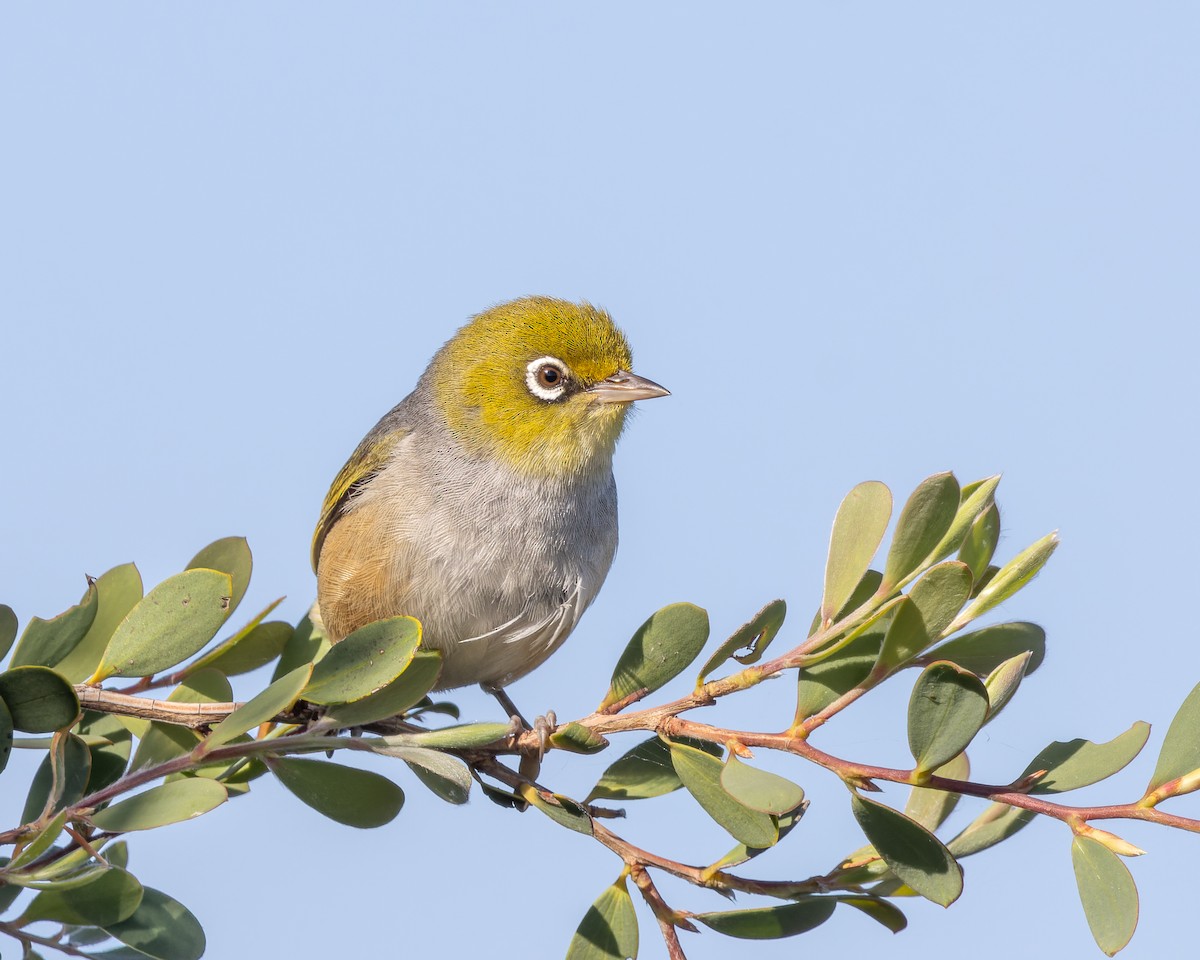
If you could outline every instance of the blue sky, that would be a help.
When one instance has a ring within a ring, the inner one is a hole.
[[[578,717],[593,709],[626,636],[656,607],[682,598],[704,605],[725,634],[777,595],[794,611],[778,643],[797,642],[818,599],[829,524],[843,494],[860,479],[882,479],[902,498],[924,475],[951,468],[965,481],[1003,471],[1004,556],[1057,527],[1064,543],[1043,575],[1004,612],[1048,628],[1049,660],[972,750],[980,779],[1010,779],[1051,739],[1110,739],[1138,718],[1155,724],[1147,754],[1113,784],[1081,793],[1081,802],[1122,802],[1140,795],[1170,716],[1200,676],[1192,619],[1197,356],[1200,124],[1194,6],[871,4],[444,5],[264,3],[234,6],[8,4],[0,14],[0,311],[5,331],[0,396],[0,595],[24,620],[74,603],[88,574],[134,559],[149,584],[177,571],[200,546],[227,534],[248,536],[257,562],[246,610],[282,595],[293,620],[312,600],[307,542],[327,484],[364,432],[411,387],[432,353],[471,313],[527,292],[593,300],[628,330],[638,371],[671,387],[673,397],[646,405],[617,451],[622,547],[603,593],[563,651],[511,692],[528,711]],[[365,834],[328,823],[271,784],[211,816],[133,841],[134,872],[185,902],[206,925],[212,958],[278,953],[383,956],[404,951],[504,957],[561,955],[584,909],[619,872],[613,856],[531,813],[517,817],[481,800],[451,809],[396,769],[410,800],[393,825]],[[923,957],[931,938],[970,946],[973,957],[1094,953],[1074,890],[1066,828],[1039,822],[1006,846],[967,861],[967,892],[948,912],[913,903],[909,931],[895,938],[859,916],[839,916],[803,940],[744,946],[711,933],[685,940],[691,959],[860,948]],[[1118,825],[1150,854],[1131,865],[1142,892],[1142,926],[1124,957],[1154,957],[1192,934],[1178,901],[1194,836]],[[800,761],[763,760],[806,787],[814,803],[803,826],[761,864],[760,874],[809,876],[859,845],[843,789]],[[864,762],[905,764],[906,678],[868,698],[821,734],[817,745]],[[631,810],[623,829],[685,859],[713,859],[729,842],[677,797]],[[784,679],[721,718],[778,730],[791,718],[792,683]],[[583,794],[611,758],[550,757],[544,782]],[[490,700],[469,690],[456,697],[468,717],[496,719]],[[667,885],[674,905],[718,910],[715,899]],[[664,955],[643,910],[643,957]]]

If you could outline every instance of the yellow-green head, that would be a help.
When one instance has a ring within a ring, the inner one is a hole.
[[[607,465],[624,424],[630,401],[668,394],[663,387],[630,373],[632,358],[628,342],[606,312],[590,305],[543,297],[527,297],[494,307],[470,320],[436,355],[430,367],[434,399],[451,432],[476,455],[498,458],[522,473],[544,476],[569,476]]]

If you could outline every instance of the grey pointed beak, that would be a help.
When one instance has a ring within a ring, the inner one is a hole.
[[[587,392],[598,402],[609,403],[624,403],[669,395],[670,391],[655,382],[623,370],[618,370],[615,374],[589,388]]]

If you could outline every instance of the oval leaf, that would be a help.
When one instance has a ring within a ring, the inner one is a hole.
[[[470,723],[411,734],[405,734],[381,738],[385,742],[400,746],[418,746],[442,749],[469,749],[487,746],[512,735],[514,731],[511,724],[493,723]]]
[[[1002,662],[986,679],[985,684],[989,702],[987,722],[991,722],[1015,694],[1026,673],[1033,654],[1027,651]]]
[[[105,932],[146,956],[160,960],[199,960],[205,951],[206,941],[202,927],[191,912],[179,902],[154,888],[145,887],[142,899],[136,910],[124,920],[103,925]]]
[[[672,740],[670,744],[670,756],[677,775],[692,796],[714,820],[740,842],[750,847],[763,848],[772,846],[778,840],[778,828],[770,815],[747,807],[728,793],[721,785],[721,777],[725,767],[718,759],[703,751]]]
[[[600,752],[610,744],[605,738],[576,722],[570,722],[559,727],[549,736],[549,742],[557,748],[569,752],[588,755]]]
[[[30,733],[49,733],[69,726],[78,718],[80,710],[78,698],[71,684],[51,669],[40,666],[22,666],[0,673],[0,697],[7,706],[15,729]]]
[[[382,752],[402,759],[419,779],[436,795],[447,802],[458,805],[467,802],[472,781],[470,771],[464,762],[457,757],[435,750],[411,747],[390,748]]]
[[[218,571],[229,575],[232,588],[230,594],[228,613],[232,613],[240,603],[248,587],[252,570],[252,554],[245,537],[228,537],[216,541],[199,551],[187,565],[186,570],[205,569]]]
[[[727,793],[748,808],[769,814],[782,815],[794,811],[803,804],[805,795],[802,788],[783,777],[745,764],[731,751],[721,773],[720,784]]]
[[[926,562],[950,528],[958,511],[960,500],[959,485],[951,472],[933,475],[921,482],[907,501],[898,520],[884,570],[882,593],[889,593],[904,582]]]
[[[968,565],[974,578],[978,580],[987,569],[994,555],[1001,529],[1000,514],[998,506],[993,502],[973,522],[961,544],[957,558]]]
[[[950,906],[962,892],[962,869],[937,837],[913,820],[883,804],[853,794],[851,799],[855,817],[867,838],[894,873],[918,894],[943,906]]]
[[[421,638],[421,625],[413,617],[401,616],[378,621],[356,630],[332,648],[315,666],[309,683],[303,692],[303,699],[315,704],[338,704],[354,702],[379,691],[401,675],[412,661]]]
[[[637,921],[632,901],[623,877],[605,890],[588,910],[571,940],[565,960],[630,960],[637,957],[639,943]]]
[[[677,603],[666,606],[655,613],[637,630],[622,654],[615,668],[608,692],[598,709],[602,710],[640,691],[653,692],[667,683],[690,665],[706,643],[709,632],[709,619],[706,610],[689,603]]]
[[[246,673],[265,665],[280,655],[292,636],[294,629],[290,624],[282,621],[266,621],[256,618],[252,623],[224,641],[188,666],[186,674],[210,667],[218,670],[226,676],[234,676]],[[269,610],[282,601],[277,600],[259,616],[264,618]]]
[[[404,803],[404,793],[395,783],[376,773],[325,761],[309,759],[277,758],[269,761],[268,766],[284,786],[304,803],[336,822],[359,828],[373,828],[388,823],[396,817]]]
[[[1009,622],[988,626],[952,639],[935,648],[930,654],[938,659],[950,661],[978,675],[987,675],[1003,663],[1025,652],[1032,654],[1025,674],[1031,674],[1041,665],[1045,655],[1045,632],[1040,626],[1027,622]]]
[[[48,621],[37,617],[30,618],[12,655],[11,666],[54,666],[71,652],[88,631],[96,615],[98,596],[95,583],[90,581],[81,602]]]
[[[1058,534],[1054,531],[1025,549],[997,571],[955,622],[955,630],[983,615],[1015,594],[1037,575],[1059,544]]]
[[[1136,757],[1146,743],[1151,727],[1143,721],[1137,721],[1126,731],[1109,742],[1097,744],[1081,738],[1066,742],[1054,742],[1038,754],[1021,775],[1020,780],[1037,771],[1044,770],[1048,772],[1031,788],[1030,793],[1057,793],[1080,788],[1103,780],[1121,770]]]
[[[837,903],[836,899],[825,897],[807,897],[796,902],[780,906],[742,910],[693,914],[691,918],[724,935],[744,939],[778,939],[803,933],[813,929],[829,919]]]
[[[587,835],[593,835],[591,815],[576,801],[557,792],[547,796],[530,784],[525,784],[519,791],[521,797],[526,801],[558,824],[574,831]]]
[[[969,568],[959,561],[947,561],[931,568],[911,588],[908,595],[921,612],[926,632],[933,643],[940,639],[970,596],[973,581]]]
[[[948,662],[942,661],[932,664],[924,670],[914,685],[908,709],[908,740],[916,765],[916,775],[926,774],[950,761],[964,750],[985,723],[988,711],[988,699],[985,687],[977,677]]]
[[[1035,815],[1032,811],[999,803],[992,803],[971,823],[953,839],[949,843],[947,847],[955,858],[962,858],[985,850],[1010,837],[1032,821]]]
[[[13,743],[14,726],[11,713],[8,709],[2,697],[0,697],[0,773],[4,770],[11,754]]]
[[[1185,699],[1172,721],[1165,737],[1155,770],[1145,792],[1149,794],[1195,770],[1200,768],[1200,684],[1197,684]]]
[[[3,660],[8,653],[17,635],[18,621],[14,611],[7,604],[0,604],[0,660]]]
[[[1111,957],[1128,944],[1136,928],[1139,909],[1137,890],[1129,870],[1119,857],[1102,844],[1090,838],[1076,835],[1072,843],[1072,861],[1080,897],[1091,932],[1097,944],[1104,953]]]
[[[671,761],[670,747],[659,737],[653,736],[628,751],[609,766],[585,800],[589,803],[596,799],[630,800],[651,798],[664,795],[683,787]],[[704,741],[677,738],[677,742],[683,742],[720,758],[722,750],[717,745]]]
[[[842,502],[835,517],[831,534],[820,614],[823,623],[830,623],[849,599],[868,569],[886,531],[892,513],[892,494],[885,484],[877,481],[866,481],[855,486]]]
[[[41,892],[29,903],[18,923],[22,924],[39,920],[48,920],[62,923],[84,925],[101,925],[118,922],[131,915],[139,905],[143,897],[143,890],[137,879],[123,869],[114,867],[101,873],[93,880],[85,885],[63,889],[56,888]]]
[[[92,815],[90,819],[100,829],[116,832],[125,832],[150,829],[195,818],[214,809],[225,801],[228,795],[225,786],[216,781],[203,778],[189,778],[163,784],[131,797]]]
[[[905,596],[894,608],[874,671],[882,676],[899,668],[927,647],[931,641],[920,610],[911,597]]]
[[[86,634],[68,655],[55,665],[55,670],[73,683],[82,682],[93,675],[116,628],[143,596],[143,586],[140,573],[134,564],[128,563],[113,568],[99,577],[95,584],[98,596],[96,616]]]
[[[706,662],[697,679],[697,685],[702,684],[709,674],[731,657],[743,664],[751,664],[757,662],[776,635],[784,622],[787,607],[783,600],[775,600],[765,606],[749,621],[732,634]]]
[[[352,727],[361,726],[400,714],[417,704],[429,693],[437,682],[442,666],[442,655],[436,651],[422,651],[416,653],[408,667],[392,682],[375,693],[351,703],[334,705],[328,709],[327,716],[337,721],[340,727]]]
[[[206,741],[206,749],[210,749],[230,741],[289,709],[295,704],[308,681],[313,669],[312,664],[304,664],[276,681],[213,727]]]
[[[173,666],[195,653],[211,640],[228,616],[232,583],[228,574],[208,569],[192,569],[169,578],[157,586],[139,602],[117,628],[92,679],[95,683],[110,676],[131,677],[148,676]]]

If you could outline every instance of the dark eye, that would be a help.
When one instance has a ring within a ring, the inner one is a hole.
[[[543,356],[529,362],[526,368],[526,384],[529,390],[534,396],[543,401],[552,402],[562,399],[566,396],[569,385],[569,376],[568,369],[562,361],[552,356]]]

